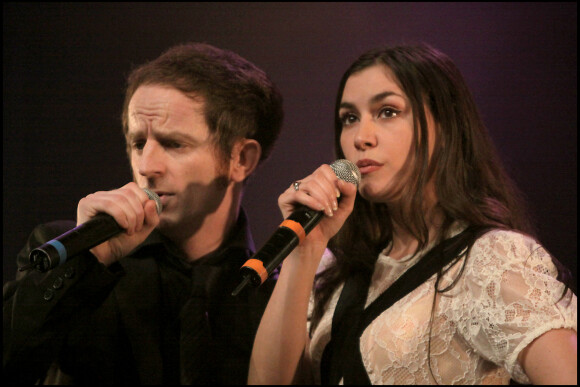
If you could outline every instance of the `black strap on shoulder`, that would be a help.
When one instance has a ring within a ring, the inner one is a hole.
[[[363,313],[369,286],[372,274],[372,273],[360,273],[353,275],[346,281],[337,304],[333,317],[331,335],[331,339],[325,348],[323,354],[321,361],[321,382],[323,385],[334,384],[338,384],[342,375],[342,370],[344,365],[350,365],[353,360],[344,358],[345,355],[354,353],[351,347],[353,341],[348,332],[353,331],[353,326],[358,325],[358,320]],[[370,384],[370,382],[364,382],[361,384]],[[356,347],[355,352],[360,352]]]
[[[364,310],[370,282],[370,275],[361,275],[351,277],[346,281],[333,316],[331,340],[324,350],[321,362],[321,378],[322,384],[338,384],[343,377],[345,384],[371,384],[370,380],[363,363],[359,345],[360,337],[368,325],[382,313],[400,299],[426,281],[434,274],[453,261],[459,259],[474,242],[486,230],[480,227],[469,227],[453,238],[445,240],[433,248],[414,265],[404,273],[370,305]]]

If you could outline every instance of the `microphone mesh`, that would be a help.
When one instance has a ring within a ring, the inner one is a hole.
[[[147,194],[150,199],[155,201],[157,209],[158,214],[160,214],[162,210],[162,204],[160,199],[158,195],[152,191],[146,188],[142,188],[146,194]]]
[[[343,180],[347,182],[352,183],[358,186],[361,178],[361,174],[360,171],[356,165],[350,161],[345,159],[340,159],[333,162],[330,166],[339,179]]]

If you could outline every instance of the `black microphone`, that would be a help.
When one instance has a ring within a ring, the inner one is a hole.
[[[234,297],[249,283],[256,287],[262,284],[291,252],[320,221],[324,217],[324,212],[311,209],[305,206],[300,206],[289,216],[281,223],[279,227],[262,248],[255,254],[242,266],[241,271],[244,279],[232,293]],[[354,163],[344,159],[339,159],[332,163],[330,166],[339,179],[352,183],[358,186],[361,176],[359,169]]]
[[[32,267],[41,272],[45,272],[62,264],[69,258],[81,252],[89,249],[100,244],[125,230],[116,221],[111,215],[104,213],[98,213],[92,218],[84,223],[32,250],[29,256],[29,264],[18,270],[22,271]],[[150,199],[155,201],[158,214],[162,211],[162,204],[158,195],[146,188],[143,189]]]

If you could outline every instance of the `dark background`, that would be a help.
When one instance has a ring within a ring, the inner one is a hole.
[[[134,66],[154,58],[171,45],[194,39],[235,51],[264,69],[280,88],[285,100],[284,130],[271,157],[249,182],[244,200],[258,249],[281,221],[276,199],[293,181],[313,171],[319,164],[333,162],[332,137],[333,104],[339,79],[348,66],[362,51],[384,44],[427,42],[448,54],[463,72],[509,172],[529,199],[543,244],[576,274],[577,237],[577,3],[247,3],[3,3],[3,281],[15,277],[15,256],[36,224],[56,219],[75,219],[77,202],[91,192],[118,188],[131,180],[120,123],[125,77]]]

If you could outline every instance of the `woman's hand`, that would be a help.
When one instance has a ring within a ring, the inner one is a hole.
[[[344,181],[338,178],[329,165],[323,164],[310,175],[298,181],[298,190],[292,185],[279,197],[278,204],[285,219],[300,205],[304,205],[312,209],[324,212],[326,216],[321,220],[317,227],[308,234],[305,243],[327,244],[329,239],[333,237],[340,229],[352,211],[357,190],[356,185]]]

